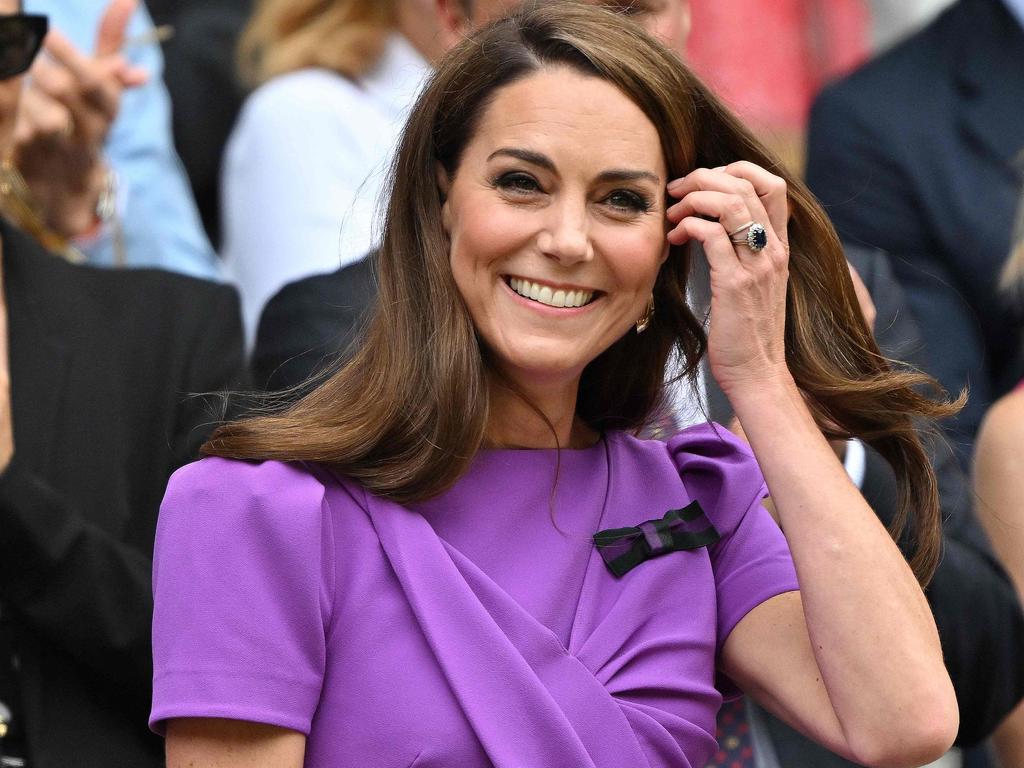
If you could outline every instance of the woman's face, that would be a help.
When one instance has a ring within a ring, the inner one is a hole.
[[[685,54],[686,45],[690,30],[691,14],[688,0],[598,0],[598,4],[608,7],[632,17],[642,25],[648,33],[658,38],[667,46],[681,56]]]
[[[646,307],[659,268],[667,255],[664,201],[667,173],[657,130],[639,108],[611,84],[564,67],[550,67],[499,90],[483,115],[452,180],[439,173],[447,198],[442,211],[450,242],[450,262],[455,280],[481,338],[504,373],[523,384],[539,379],[569,382],[577,379],[586,365],[631,329]]]

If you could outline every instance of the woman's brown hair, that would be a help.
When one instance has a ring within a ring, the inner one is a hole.
[[[922,582],[930,576],[939,554],[939,516],[935,480],[915,427],[915,419],[948,416],[956,408],[927,399],[916,388],[932,382],[921,374],[894,369],[880,354],[861,315],[840,244],[826,216],[802,183],[783,168],[673,54],[627,20],[606,10],[573,3],[547,3],[522,10],[481,30],[456,48],[441,64],[414,107],[392,170],[393,183],[377,262],[379,299],[364,340],[350,361],[306,396],[277,413],[255,416],[220,427],[203,449],[205,454],[244,459],[304,460],[326,463],[379,495],[405,502],[434,496],[458,480],[483,442],[488,419],[490,370],[451,274],[436,177],[438,163],[453,177],[483,111],[500,88],[552,64],[566,66],[613,83],[643,110],[659,131],[670,179],[698,168],[722,166],[743,158],[770,169],[789,183],[791,256],[786,338],[787,361],[814,414],[830,438],[857,435],[878,449],[896,471],[901,492],[893,535],[899,533],[913,511],[916,551],[911,564]],[[675,348],[686,363],[682,375],[692,379],[707,345],[703,328],[686,303],[686,282],[694,246],[672,248],[653,289],[657,311],[646,334],[628,333],[586,368],[579,388],[578,415],[595,430],[639,430],[663,400],[667,358]]]
[[[243,32],[238,46],[237,65],[241,79],[248,86],[255,87],[277,76],[303,68],[324,68],[351,78],[359,77],[372,67],[379,58],[387,35],[395,26],[394,0],[260,0]]]

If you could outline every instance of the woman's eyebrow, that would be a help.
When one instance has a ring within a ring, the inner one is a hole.
[[[643,170],[617,169],[605,170],[597,176],[597,181],[601,183],[616,182],[626,182],[646,180],[658,185],[662,184],[661,178],[656,174],[650,171]]]
[[[544,154],[533,151],[516,148],[504,147],[498,149],[492,153],[487,158],[488,162],[498,156],[506,156],[516,158],[555,173],[556,169],[554,162]]]
[[[512,157],[542,168],[553,173],[557,172],[554,162],[544,154],[526,149],[508,147],[504,147],[496,150],[488,156],[487,161],[501,156]],[[625,182],[646,180],[658,185],[662,183],[661,178],[653,172],[646,170],[620,169],[610,169],[602,172],[598,175],[596,180],[600,183],[617,182]]]

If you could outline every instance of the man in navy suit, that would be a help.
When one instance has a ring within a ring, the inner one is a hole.
[[[1021,156],[1024,149],[1024,0],[960,0],[928,27],[845,79],[824,90],[813,107],[809,132],[807,178],[845,240],[887,250],[923,336],[928,370],[953,394],[969,385],[970,402],[951,428],[962,460],[968,459],[974,435],[988,404],[1020,379],[1019,313],[996,294],[1000,268],[1009,253],[1012,227],[1022,182]]]

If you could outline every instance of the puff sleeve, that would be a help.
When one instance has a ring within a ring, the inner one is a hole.
[[[172,477],[161,509],[154,556],[154,694],[149,726],[162,733],[166,719],[184,717],[214,717],[254,721],[308,733],[322,688],[333,593],[333,545],[322,483],[304,466],[274,462],[251,463],[210,457],[181,469]]]
[[[717,595],[717,640],[719,652],[732,630],[749,611],[776,595],[800,589],[788,545],[782,531],[761,502],[769,493],[756,460],[748,446],[722,426],[711,423],[699,425],[683,431],[669,441],[668,448],[690,496],[699,501],[706,514],[721,536],[720,540],[709,548]]]

